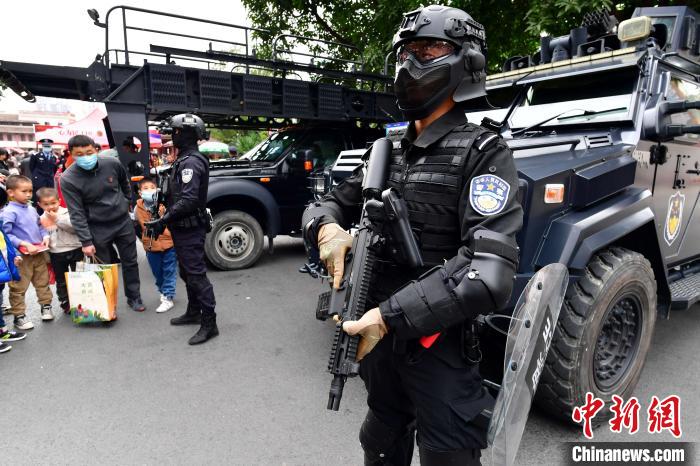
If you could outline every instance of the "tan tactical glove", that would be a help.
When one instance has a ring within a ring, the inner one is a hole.
[[[381,315],[379,308],[373,308],[365,313],[358,321],[347,321],[342,323],[343,330],[350,335],[355,335],[359,334],[361,337],[358,348],[356,361],[361,361],[377,344],[387,333],[387,327]]]
[[[343,277],[346,253],[351,249],[353,240],[352,236],[345,231],[336,223],[330,223],[320,227],[318,237],[318,244],[320,257],[329,273],[333,276],[333,287],[337,289],[339,287]]]

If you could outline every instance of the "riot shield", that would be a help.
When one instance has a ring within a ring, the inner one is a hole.
[[[568,282],[568,270],[563,264],[555,263],[547,266],[538,271],[527,284],[514,309],[508,332],[504,362],[504,376],[491,419],[488,432],[488,442],[491,448],[492,464],[496,466],[513,465],[516,456],[542,369],[544,365],[565,294]]]

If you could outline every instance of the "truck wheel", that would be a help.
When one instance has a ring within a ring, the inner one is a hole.
[[[235,270],[249,267],[256,263],[262,253],[264,245],[264,238],[262,229],[258,221],[253,217],[245,212],[232,210],[219,213],[215,216],[212,231],[206,236],[205,250],[208,260],[216,267],[222,270]]]
[[[584,404],[586,393],[591,392],[609,406],[614,393],[626,401],[638,382],[650,345],[656,318],[656,281],[650,264],[641,254],[619,247],[611,247],[595,255],[588,264],[583,276],[568,288],[536,394],[536,404],[551,414],[570,421],[573,408]],[[597,424],[612,416],[608,409],[602,409],[595,419]]]

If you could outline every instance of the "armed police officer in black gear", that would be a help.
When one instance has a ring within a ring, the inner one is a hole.
[[[511,152],[498,135],[468,122],[460,102],[485,96],[485,36],[483,27],[462,10],[432,5],[406,14],[392,44],[398,60],[395,87],[398,104],[407,119],[412,120],[402,141],[394,146],[387,184],[406,200],[410,222],[426,267],[414,272],[397,264],[392,257],[379,257],[370,287],[368,311],[357,321],[342,322],[345,332],[363,336],[357,355],[361,362],[359,372],[367,388],[369,410],[359,433],[367,465],[408,465],[411,461],[416,431],[422,465],[480,464],[480,450],[486,447],[486,427],[478,415],[494,401],[481,384],[478,353],[468,343],[474,317],[501,309],[509,300],[518,259],[515,235],[522,225],[522,209],[516,199],[518,180]],[[306,240],[317,245],[337,288],[343,276],[344,257],[353,240],[345,231],[357,218],[362,197],[363,169],[358,169],[352,176],[306,210],[302,222]]]
[[[194,336],[189,339],[189,345],[201,344],[220,334],[216,324],[214,288],[207,277],[204,248],[205,237],[210,227],[206,206],[208,186],[209,166],[207,158],[199,152],[197,144],[199,140],[208,139],[208,134],[202,119],[193,114],[181,114],[171,117],[167,129],[172,131],[173,146],[178,150],[177,158],[162,185],[162,193],[167,210],[163,217],[144,224],[157,237],[167,225],[171,233],[178,260],[180,275],[186,285],[188,304],[185,314],[170,321],[172,325],[200,324],[200,328]]]

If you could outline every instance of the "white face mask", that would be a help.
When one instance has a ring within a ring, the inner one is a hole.
[[[152,204],[155,202],[156,190],[142,190],[141,193],[141,197],[144,201],[144,202],[148,204]]]

